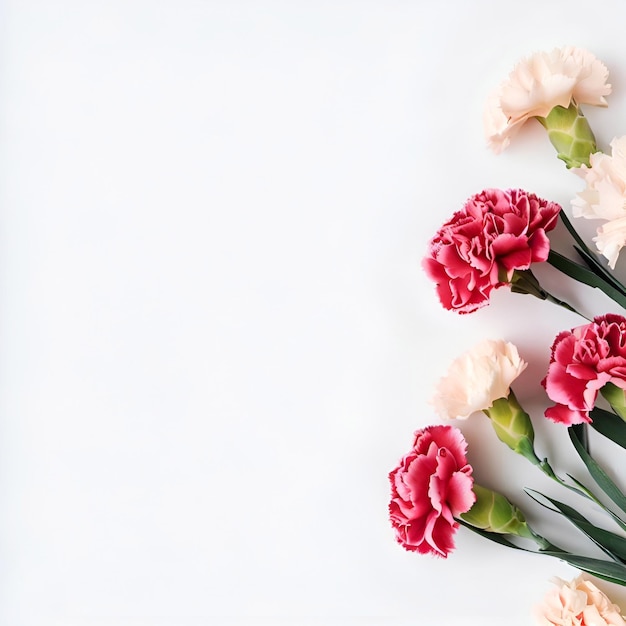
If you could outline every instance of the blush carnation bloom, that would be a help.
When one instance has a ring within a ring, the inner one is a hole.
[[[402,458],[398,466],[389,475],[391,485],[390,518],[397,540],[406,550],[446,557],[454,548],[453,536],[458,528],[455,518],[471,508],[476,498],[472,490],[473,482],[471,466],[467,463],[466,454],[467,444],[461,432],[452,426],[444,425],[435,425],[416,431],[412,450]]]
[[[455,212],[451,219],[443,225],[429,243],[428,253],[422,264],[427,274],[436,284],[439,298],[445,308],[462,313],[468,313],[488,304],[491,290],[510,283],[515,270],[528,269],[532,263],[545,261],[548,257],[550,246],[546,232],[554,229],[561,206],[545,200],[523,190],[511,190],[487,189],[471,197],[460,211]]]
[[[574,168],[574,172],[585,180],[587,186],[572,202],[574,217],[606,220],[604,224],[597,229],[597,236],[593,239],[599,252],[608,259],[609,265],[614,270],[620,250],[626,245],[626,136],[614,139],[611,143],[612,155],[599,152],[590,155],[590,167]]]
[[[611,94],[611,85],[607,83],[608,73],[607,67],[588,51],[570,46],[554,49],[550,52],[538,52],[520,61],[502,84],[488,97],[483,116],[483,124],[488,143],[495,153],[499,153],[509,145],[510,140],[527,120],[533,117],[546,117],[555,106],[568,108],[571,102],[601,106],[608,106],[604,96]]]
[[[542,382],[549,398],[558,404],[547,409],[544,415],[554,421],[568,425],[592,422],[589,413],[594,407],[598,393],[608,382],[626,391],[626,318],[615,314],[607,314],[595,318],[592,322],[561,333],[556,337],[551,349],[551,357],[547,375]]]
[[[432,402],[440,417],[451,419],[465,419],[474,413],[491,408],[495,400],[508,397],[512,382],[523,372],[527,364],[520,356],[515,345],[505,341],[488,339],[481,342],[452,362],[447,375],[438,382]]]
[[[619,606],[611,602],[609,598],[592,583],[582,575],[569,582],[556,578],[555,585],[546,595],[541,605],[535,607],[535,616],[538,624],[542,626],[626,626]]]

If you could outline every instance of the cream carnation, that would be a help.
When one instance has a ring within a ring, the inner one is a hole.
[[[621,248],[626,244],[626,136],[614,139],[611,143],[612,152],[611,156],[598,152],[590,156],[590,167],[574,168],[574,172],[584,179],[587,186],[572,202],[573,213],[574,217],[583,217],[589,219],[601,219],[607,222],[597,229],[597,236],[593,239],[599,252],[608,259],[610,268],[614,268]]]
[[[511,138],[527,120],[533,117],[545,118],[555,106],[568,108],[571,102],[601,106],[607,106],[605,98],[611,91],[611,85],[607,83],[608,73],[607,67],[588,51],[568,46],[548,52],[538,52],[518,63],[508,77],[487,99],[483,117],[484,129],[490,146],[497,154],[509,145]]]
[[[555,579],[556,584],[546,595],[542,604],[535,609],[535,615],[540,626],[626,626],[619,607],[611,602],[608,597],[591,582],[581,575],[569,583],[560,579]]]
[[[446,376],[439,381],[432,403],[440,417],[451,419],[466,419],[473,413],[491,408],[494,402],[509,395],[511,383],[523,372],[528,364],[520,358],[517,348],[513,344],[500,340],[485,340],[453,361]]]

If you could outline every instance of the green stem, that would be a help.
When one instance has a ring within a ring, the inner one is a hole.
[[[571,305],[565,301],[558,299],[543,288],[530,269],[524,270],[514,270],[513,275],[510,282],[511,286],[511,291],[518,293],[525,293],[558,305],[565,309],[578,315],[587,321],[591,321],[591,319],[582,314]]]
[[[626,530],[626,524],[616,514],[603,504],[595,494],[583,484],[577,481],[577,486],[571,485],[556,474],[546,457],[537,466],[544,474],[562,486],[579,495],[593,502],[612,518],[623,530]]]
[[[549,541],[545,538],[537,533],[527,524],[527,529],[529,533],[528,538],[534,541],[541,551],[545,551],[566,553],[566,551],[556,546]]]

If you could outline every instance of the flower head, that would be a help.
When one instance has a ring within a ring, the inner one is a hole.
[[[428,254],[423,261],[423,267],[427,274],[436,284],[440,300],[445,308],[462,313],[468,313],[488,304],[491,290],[510,283],[515,271],[528,269],[532,263],[546,261],[550,247],[546,232],[554,228],[561,207],[522,190],[511,190],[487,189],[473,196],[439,230],[430,242]]]
[[[611,85],[606,82],[608,78],[608,69],[594,55],[583,49],[569,46],[555,49],[550,52],[538,52],[520,61],[507,78],[489,97],[484,110],[483,123],[488,142],[494,152],[499,153],[509,145],[510,140],[527,120],[533,117],[545,118],[555,106],[559,106],[567,109],[572,101],[578,104],[587,104],[599,106],[607,106],[604,96],[611,94]]]
[[[499,340],[484,340],[473,348],[456,359],[449,368],[448,375],[439,381],[432,402],[441,417],[451,419],[465,419],[473,413],[483,411],[489,418],[498,438],[514,451],[524,456],[535,464],[540,462],[534,450],[534,429],[529,416],[522,408],[510,387],[512,383],[526,368],[527,364],[519,355],[517,349],[513,344]]]
[[[592,421],[589,414],[595,405],[598,392],[606,385],[611,383],[622,390],[626,390],[626,318],[613,314],[596,317],[591,323],[559,333],[551,347],[551,357],[548,372],[542,383],[550,399],[558,404],[547,409],[544,415],[554,421],[569,425]]]
[[[500,340],[488,340],[481,342],[452,362],[447,375],[438,382],[432,402],[437,412],[442,418],[455,419],[466,419],[472,414],[492,407],[495,400],[508,397],[511,384],[526,369],[527,363],[520,357],[516,345]]]
[[[555,585],[546,595],[541,605],[535,608],[535,615],[540,626],[626,626],[626,622],[622,619],[620,607],[610,601],[610,599],[591,582],[582,575],[569,582],[556,578]]]
[[[614,269],[620,250],[626,243],[626,136],[614,139],[611,143],[612,154],[610,156],[600,152],[592,154],[590,158],[591,167],[575,168],[574,172],[584,179],[587,186],[572,202],[574,217],[605,220],[604,224],[598,228],[594,241],[599,252],[608,259],[610,267]]]
[[[472,470],[466,459],[467,444],[460,431],[452,426],[437,425],[427,427],[416,432],[412,450],[401,459],[399,464],[389,475],[391,486],[390,519],[398,541],[406,550],[446,557],[454,548],[453,537],[458,527],[455,517],[469,510],[474,502]]]

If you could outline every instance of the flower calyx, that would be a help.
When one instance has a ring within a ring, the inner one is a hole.
[[[590,155],[597,152],[596,141],[588,121],[573,99],[569,107],[555,106],[546,117],[537,116],[535,117],[544,127],[552,144],[557,151],[557,155],[566,165],[567,169],[590,165]]]
[[[535,465],[540,465],[541,463],[534,450],[534,429],[529,415],[523,410],[511,388],[508,397],[495,400],[490,408],[484,409],[484,413],[490,418],[497,437],[512,450],[526,458]]]

